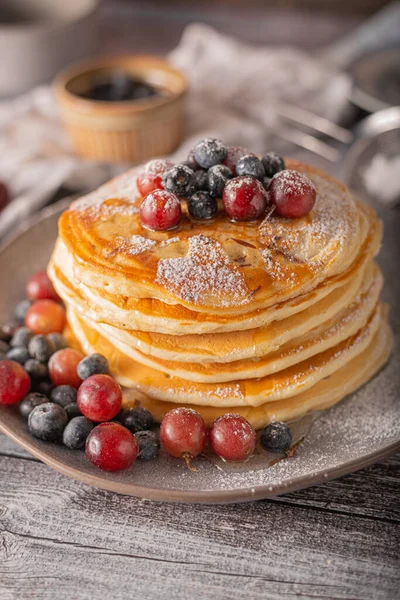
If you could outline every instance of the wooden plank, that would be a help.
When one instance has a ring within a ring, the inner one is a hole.
[[[92,489],[59,475],[40,463],[2,456],[0,462],[0,593],[2,599],[29,598],[53,599],[57,589],[57,598],[84,600],[101,597],[154,599],[163,598],[185,599],[190,598],[268,598],[272,600],[288,597],[395,600],[399,586],[398,563],[398,530],[391,522],[269,501],[238,505],[206,506],[159,504]]]

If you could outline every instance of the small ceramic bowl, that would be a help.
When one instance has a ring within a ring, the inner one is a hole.
[[[184,107],[187,85],[185,77],[178,71],[173,68],[162,58],[150,56],[124,56],[108,59],[102,58],[72,66],[57,77],[55,83],[55,91],[61,111],[62,118],[73,142],[76,152],[83,156],[100,160],[138,162],[157,156],[161,156],[172,152],[184,138],[185,118],[185,111]],[[121,71],[164,92],[141,100],[108,101],[88,99],[80,95],[91,88],[99,79],[111,75],[117,71]]]

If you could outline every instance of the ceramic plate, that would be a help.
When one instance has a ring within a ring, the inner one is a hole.
[[[104,473],[91,465],[82,452],[68,450],[64,447],[36,440],[29,435],[26,424],[15,407],[0,407],[0,430],[24,448],[53,468],[68,476],[93,486],[125,494],[163,501],[215,503],[246,501],[273,496],[320,483],[361,468],[400,450],[400,363],[399,340],[400,326],[399,301],[400,279],[398,275],[400,211],[392,210],[380,215],[385,221],[385,242],[381,255],[381,263],[385,272],[386,282],[385,298],[392,305],[392,322],[396,338],[395,348],[390,362],[370,383],[335,407],[314,418],[310,416],[295,425],[295,435],[299,436],[307,430],[307,434],[295,457],[269,466],[266,454],[259,454],[242,465],[226,464],[218,460],[196,459],[197,472],[190,472],[183,462],[163,455],[159,459],[147,463],[139,461],[128,471],[116,473]],[[39,217],[32,221],[0,251],[0,323],[10,317],[17,301],[23,297],[25,284],[32,273],[46,266],[57,234],[57,219],[62,207],[57,205],[48,209]]]

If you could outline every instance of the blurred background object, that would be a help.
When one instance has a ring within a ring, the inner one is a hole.
[[[95,14],[99,0],[0,0],[0,83],[0,96],[9,96],[26,90],[37,84],[48,81],[62,68],[71,62],[91,55],[94,50],[96,28],[95,23]]]

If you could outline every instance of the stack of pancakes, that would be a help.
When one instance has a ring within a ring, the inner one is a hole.
[[[287,161],[287,167],[307,174],[317,189],[316,205],[309,215],[295,220],[269,215],[257,222],[232,222],[221,209],[215,219],[195,222],[185,212],[178,227],[170,232],[153,232],[142,227],[138,211],[141,200],[134,171],[128,172],[73,203],[59,220],[59,235],[48,270],[55,288],[66,303],[71,334],[85,352],[106,355],[111,372],[124,388],[126,405],[138,400],[152,411],[158,421],[172,408],[182,404],[199,410],[208,424],[225,412],[241,413],[258,429],[273,420],[291,420],[309,411],[329,407],[370,379],[388,358],[392,342],[385,309],[379,300],[383,277],[374,260],[381,242],[382,228],[373,211],[353,197],[343,184],[320,171],[295,161]]]

